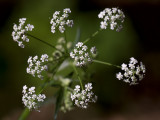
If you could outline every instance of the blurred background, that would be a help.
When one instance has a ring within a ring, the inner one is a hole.
[[[75,39],[77,28],[80,28],[81,34],[81,42],[87,38],[94,32],[99,29],[100,21],[97,16],[104,8],[111,7],[118,7],[123,10],[126,16],[124,24],[124,29],[119,33],[109,30],[105,30],[100,33],[91,41],[87,43],[90,47],[96,45],[99,55],[97,59],[110,62],[114,64],[121,65],[123,62],[128,63],[130,57],[134,57],[139,61],[143,61],[147,70],[145,78],[141,81],[139,85],[131,86],[123,82],[116,79],[115,74],[119,71],[118,69],[98,64],[91,64],[88,69],[94,74],[92,80],[94,86],[95,92],[98,96],[98,101],[96,104],[90,105],[89,109],[85,110],[79,109],[77,108],[65,114],[60,112],[58,116],[58,120],[136,120],[160,120],[160,41],[160,0],[81,0],[6,0],[0,0],[0,107],[1,105],[0,114],[0,119],[5,120],[17,120],[23,109],[24,108],[21,99],[22,95],[21,93],[23,85],[36,86],[39,84],[39,80],[26,73],[27,61],[28,57],[31,56],[40,55],[44,53],[51,55],[53,51],[47,46],[31,38],[29,43],[22,49],[13,41],[11,36],[13,24],[14,23],[18,24],[19,18],[26,17],[27,19],[26,23],[34,24],[35,28],[31,33],[36,36],[54,45],[59,37],[64,36],[58,32],[53,35],[50,31],[50,19],[54,11],[61,10],[65,8],[71,8],[72,12],[70,18],[74,20],[74,27],[67,29],[67,39],[71,41]],[[41,113],[33,111],[29,116],[28,120],[53,120],[54,106],[53,104],[49,104],[41,108]],[[44,92],[49,96],[52,96],[53,92],[52,90]]]

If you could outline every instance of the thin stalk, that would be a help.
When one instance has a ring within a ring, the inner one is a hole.
[[[66,88],[72,92],[74,91],[72,88],[68,87]]]
[[[23,112],[19,118],[18,120],[25,120],[29,114],[30,112],[28,108],[25,108]]]
[[[93,62],[102,64],[110,66],[115,66],[113,67],[121,68],[121,66],[115,65],[110,63],[97,60],[93,60]]]
[[[59,51],[60,51],[60,50],[56,48],[56,47],[52,45],[47,42],[45,42],[45,41],[38,38],[30,34],[26,33],[27,35],[43,43]]]
[[[76,68],[74,65],[72,65],[75,72],[80,82],[80,83],[82,90],[84,89],[83,86],[82,81]]]
[[[64,31],[65,42],[66,44],[65,45],[66,53],[68,53],[67,45],[67,41],[66,32]]]
[[[83,42],[85,44],[86,43],[98,34],[102,29],[99,29],[99,30],[95,32],[88,38]]]

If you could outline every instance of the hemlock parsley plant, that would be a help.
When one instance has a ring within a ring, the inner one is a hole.
[[[65,112],[71,110],[76,106],[80,108],[87,109],[91,103],[95,103],[98,97],[93,93],[94,89],[92,83],[88,83],[81,78],[83,78],[81,74],[82,68],[92,63],[97,63],[111,66],[115,67],[124,71],[124,73],[120,72],[116,74],[116,78],[130,84],[131,85],[135,85],[144,78],[145,72],[145,67],[141,61],[139,65],[138,62],[135,58],[131,57],[128,65],[124,63],[120,66],[114,65],[110,63],[101,61],[95,59],[97,55],[97,50],[95,46],[90,48],[85,44],[88,42],[101,31],[107,29],[115,30],[118,32],[123,28],[122,24],[124,21],[125,16],[121,9],[115,8],[106,8],[98,14],[98,18],[103,19],[100,23],[100,28],[88,38],[81,42],[77,42],[74,46],[72,42],[67,42],[66,35],[62,37],[57,40],[57,45],[52,45],[30,34],[34,27],[34,26],[28,23],[25,27],[26,18],[19,18],[19,25],[15,24],[13,25],[13,29],[12,36],[14,41],[18,43],[21,48],[25,48],[24,47],[25,42],[29,42],[29,37],[37,40],[55,49],[51,55],[43,54],[40,58],[36,55],[33,57],[29,56],[27,63],[28,63],[28,67],[26,68],[26,72],[31,75],[39,78],[45,82],[37,88],[33,87],[28,88],[27,85],[23,85],[22,95],[23,93],[22,102],[26,108],[21,115],[19,119],[22,120],[26,119],[30,111],[34,109],[38,111],[39,106],[48,98],[44,95],[46,94],[41,94],[45,88],[50,87],[48,86],[55,87],[60,87],[56,94],[55,112],[54,119],[56,119],[58,111],[63,111]],[[73,27],[73,20],[68,19],[71,12],[70,8],[66,8],[62,11],[64,12],[58,11],[53,12],[53,17],[50,21],[51,27],[51,31],[54,35],[58,31],[65,34],[66,27]],[[71,71],[65,75],[58,74],[60,71],[65,70],[67,66],[73,67]],[[78,85],[75,79],[75,75],[79,82]],[[73,86],[76,82],[77,85]]]

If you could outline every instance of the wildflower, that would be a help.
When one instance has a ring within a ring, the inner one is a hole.
[[[93,102],[95,103],[97,100],[97,96],[91,91],[93,87],[92,88],[92,83],[89,83],[85,85],[85,90],[80,90],[80,86],[78,85],[76,85],[74,91],[71,95],[71,100],[74,101],[74,104],[79,107],[81,108],[85,108],[85,110],[88,106],[88,103]]]
[[[18,43],[18,47],[19,45],[22,49],[23,48],[26,46],[22,43],[25,42],[29,42],[29,39],[25,33],[28,31],[33,31],[31,30],[35,27],[33,25],[27,24],[25,27],[24,25],[26,21],[26,18],[20,18],[19,21],[19,25],[15,24],[13,25],[13,29],[12,36],[14,41]]]
[[[72,27],[73,25],[73,20],[69,20],[68,17],[69,17],[69,13],[71,13],[71,10],[69,8],[65,8],[63,11],[63,14],[60,14],[60,11],[56,11],[53,15],[53,17],[50,22],[51,26],[52,24],[51,28],[51,32],[54,33],[55,33],[55,29],[58,28],[61,33],[64,33],[65,29],[65,26]]]
[[[130,84],[131,85],[139,84],[137,83],[142,80],[144,78],[145,72],[146,71],[145,67],[141,61],[139,66],[138,63],[138,62],[135,58],[131,57],[130,60],[130,61],[128,65],[123,63],[121,66],[121,68],[124,72],[124,73],[123,75],[120,71],[118,74],[116,74],[117,79],[122,80],[125,82]]]
[[[27,67],[26,72],[34,76],[34,77],[37,76],[41,79],[43,79],[43,75],[42,77],[41,72],[47,70],[48,67],[46,67],[48,66],[43,63],[47,61],[48,61],[48,55],[47,54],[43,54],[40,59],[41,60],[38,60],[38,56],[32,57],[31,56],[28,58],[28,62],[29,66]]]
[[[110,24],[110,29],[112,30],[116,29],[117,33],[118,32],[122,29],[122,25],[119,23],[123,23],[124,21],[125,16],[124,14],[120,9],[116,8],[113,8],[109,9],[111,8],[107,8],[105,9],[98,14],[98,18],[102,19],[105,21],[101,21],[100,26],[101,29],[107,29],[107,28]]]
[[[89,51],[87,46],[85,44],[84,46],[82,42],[78,42],[75,46],[75,47],[71,53],[70,51],[70,56],[73,60],[74,59],[76,66],[84,66],[88,63],[92,61],[93,57],[93,54],[96,54],[96,47],[93,47],[89,50],[91,51]]]
[[[116,76],[120,81],[123,77],[122,73],[119,72]]]
[[[40,94],[36,95],[35,92],[35,87],[28,88],[25,84],[25,86],[23,86],[23,92],[22,90],[23,96],[22,97],[22,101],[25,107],[26,107],[30,110],[35,109],[37,110],[39,106],[38,104],[41,102],[43,102],[46,97],[45,94]]]

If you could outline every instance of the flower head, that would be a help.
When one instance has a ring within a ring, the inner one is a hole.
[[[34,76],[34,77],[37,76],[41,79],[43,79],[43,75],[42,77],[41,72],[47,70],[48,66],[47,68],[47,65],[43,64],[47,61],[48,61],[48,55],[47,54],[43,54],[40,59],[39,61],[38,56],[31,57],[31,55],[28,59],[28,62],[29,66],[27,67],[26,72]]]
[[[125,16],[124,14],[120,9],[116,8],[113,8],[109,9],[111,8],[107,8],[105,9],[98,14],[98,17],[101,19],[103,19],[103,21],[101,21],[100,26],[101,29],[107,29],[107,28],[109,25],[111,30],[117,29],[115,30],[118,32],[122,29],[122,25],[119,23],[123,23],[124,21]]]
[[[63,13],[62,15],[60,11],[56,11],[53,15],[53,17],[50,22],[51,26],[52,24],[51,28],[51,32],[54,33],[55,33],[55,30],[58,26],[59,31],[62,33],[64,33],[65,29],[65,26],[72,27],[73,25],[73,20],[69,20],[68,17],[69,17],[69,13],[71,13],[71,10],[69,8],[65,8],[63,11]]]
[[[89,52],[88,47],[81,42],[78,42],[75,46],[75,47],[71,53],[70,51],[70,56],[73,60],[74,59],[76,66],[83,66],[90,62],[92,62],[93,56],[92,58],[93,54],[96,54],[96,47],[92,47]]]
[[[26,46],[22,43],[25,42],[29,42],[29,40],[26,34],[24,34],[28,31],[33,31],[31,30],[35,27],[33,25],[27,24],[25,27],[24,25],[26,21],[26,18],[20,18],[19,21],[19,25],[15,24],[13,25],[13,29],[12,36],[14,41],[18,43],[18,47],[19,45],[22,49],[23,48]]]
[[[89,83],[85,85],[85,90],[80,90],[80,86],[78,85],[76,85],[74,91],[71,95],[71,100],[74,101],[75,105],[81,108],[85,108],[85,110],[88,106],[88,103],[93,102],[95,103],[97,100],[97,96],[91,91],[93,87],[92,88],[92,83]]]
[[[35,92],[35,87],[28,88],[25,84],[25,86],[23,86],[23,91],[22,92],[23,94],[22,101],[25,106],[26,107],[30,110],[35,109],[37,110],[39,106],[38,104],[41,102],[43,102],[46,97],[44,94],[40,94],[36,95]]]
[[[138,63],[138,62],[135,58],[131,57],[130,60],[129,64],[128,65],[123,63],[121,66],[121,68],[124,72],[124,74],[123,74],[120,72],[116,74],[117,79],[122,80],[125,82],[130,83],[128,84],[132,85],[138,84],[138,81],[142,80],[145,74],[146,69],[145,68],[145,67],[141,61],[139,66]]]

